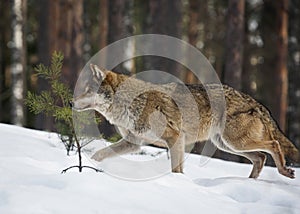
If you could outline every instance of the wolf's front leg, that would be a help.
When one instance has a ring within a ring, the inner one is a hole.
[[[124,139],[123,139],[118,142],[113,144],[98,151],[92,156],[92,160],[93,159],[100,162],[101,161],[104,159],[114,157],[120,155],[125,154],[136,151],[140,149],[140,145],[134,144],[129,142]]]

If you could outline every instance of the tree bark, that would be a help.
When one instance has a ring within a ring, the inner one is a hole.
[[[13,17],[12,22],[12,38],[13,44],[12,55],[11,78],[12,97],[11,98],[11,109],[12,123],[16,125],[20,126],[24,125],[25,119],[24,105],[23,103],[24,97],[24,93],[26,90],[26,82],[25,80],[26,76],[25,71],[26,73],[26,50],[25,39],[24,28],[26,21],[26,8],[27,0],[14,0],[12,6]]]
[[[110,0],[109,3],[109,17],[108,38],[108,44],[112,43],[129,36],[132,35],[131,28],[132,28],[130,19],[129,12],[131,9],[131,5],[132,1],[130,0]],[[131,72],[133,68],[132,64],[127,68],[129,69],[126,68],[125,63],[122,63],[113,70],[122,73],[126,73]],[[127,51],[131,52],[135,50],[132,44],[127,44]],[[130,63],[134,62],[130,59]],[[123,50],[125,55],[126,54],[124,50]]]
[[[51,29],[49,28],[50,18],[50,10],[49,8],[51,3],[47,0],[40,0],[39,3],[39,17],[38,40],[38,53],[39,63],[45,64],[46,65],[50,64],[51,55],[50,50],[51,42],[50,44],[50,39],[52,36]],[[47,130],[54,130],[54,119],[50,117],[46,117],[44,114],[40,114],[35,117],[35,127],[36,129]],[[50,87],[46,80],[39,78],[37,81],[37,87],[36,85],[37,91],[51,90],[50,89]]]
[[[288,32],[288,0],[282,0],[281,4],[276,7],[279,17],[277,21],[278,27],[276,30],[278,36],[276,48],[277,48],[277,58],[276,56],[277,61],[275,69],[278,74],[276,81],[279,84],[276,84],[276,92],[279,96],[279,105],[275,111],[275,115],[277,111],[279,120],[278,121],[281,128],[285,131],[286,125],[286,117],[288,97],[288,77],[287,64]]]
[[[104,48],[107,44],[108,36],[108,16],[109,4],[108,0],[101,0],[100,3],[100,18],[99,25],[100,39],[99,43],[100,49]]]
[[[257,98],[257,93],[256,74],[257,70],[254,65],[252,65],[251,61],[251,57],[259,55],[259,51],[261,51],[262,50],[257,47],[257,45],[252,43],[249,38],[254,36],[255,34],[259,34],[259,28],[254,31],[250,31],[249,27],[247,25],[245,28],[244,50],[243,59],[242,80],[242,91],[247,94],[255,98]],[[246,4],[245,18],[251,16],[251,14],[257,15],[257,11],[255,14],[252,10],[254,10],[253,8],[248,5],[250,4]]]
[[[227,20],[227,24],[226,47],[226,59],[225,64],[224,83],[229,85],[233,87],[238,90],[241,90],[241,76],[242,72],[243,52],[244,27],[244,16],[245,0],[229,0]]]
[[[64,55],[64,63],[62,75],[64,81],[73,89],[76,83],[77,77],[83,67],[83,62],[82,58],[83,52],[83,44],[84,40],[83,31],[83,0],[54,0],[50,5],[50,14],[54,15],[50,22],[50,28],[53,34],[54,34],[52,38],[50,38],[50,44],[54,44],[50,46],[50,55],[55,51],[61,51]]]
[[[262,92],[263,96],[263,100],[282,130],[285,131],[286,125],[287,97],[287,90],[288,86],[287,77],[288,74],[287,69],[287,65],[288,29],[288,0],[280,0],[276,1],[268,0],[264,0],[264,11],[263,18],[265,26],[263,26],[264,34],[263,32],[265,48],[263,74],[262,78],[263,80],[263,88]]]
[[[3,19],[0,20],[0,30],[1,28],[0,35],[0,45],[1,43],[0,50],[0,113],[1,111],[0,118],[0,123],[2,120],[2,105],[3,99],[2,101],[2,96],[1,96],[4,90],[3,82],[4,76],[3,61],[3,50],[4,48],[2,44],[4,44],[3,34],[2,30],[4,26],[3,27],[3,22],[2,20],[6,18],[4,16]],[[0,1],[0,13],[3,14],[3,3],[4,2]]]
[[[12,45],[11,47],[12,41],[12,26],[7,23],[12,23],[11,5],[11,1],[1,1],[0,6],[0,12],[1,16],[0,25],[0,32],[1,36],[0,45],[1,52],[0,75],[0,102],[1,108],[0,121],[6,123],[12,123],[11,110],[11,73],[9,72],[11,68],[11,51]]]
[[[188,1],[189,5],[189,10],[188,17],[189,15],[188,28],[188,40],[191,45],[195,47],[196,47],[199,37],[199,32],[198,27],[200,19],[200,6],[203,7],[203,5],[201,5],[201,0],[190,0]],[[187,83],[194,83],[198,82],[196,77],[195,76],[192,72],[188,71],[186,74],[185,81]]]
[[[146,1],[134,0],[134,10],[133,8],[134,14],[133,13],[134,21],[134,34],[137,35],[143,34],[147,32],[148,15],[145,15],[149,13],[149,3]],[[134,73],[135,73],[146,70],[145,63],[145,56],[141,56],[143,57],[136,57],[134,60]]]
[[[126,18],[125,16],[126,14],[126,5],[128,5],[129,1],[127,0],[110,0],[109,3],[109,25],[108,38],[108,42],[111,43],[121,39],[124,38],[129,35],[127,32],[126,25],[124,22]]]
[[[49,51],[50,47],[49,39],[50,35],[49,22],[50,17],[49,10],[49,1],[47,0],[40,0],[39,9],[39,15],[38,20],[39,18],[38,38],[38,55],[40,63],[47,64],[51,63],[50,62],[50,57]],[[46,85],[41,83],[42,84],[38,84],[39,88],[39,89],[43,89],[42,87]]]
[[[181,0],[167,0],[161,1],[153,0],[149,0],[149,10],[148,27],[147,33],[156,34],[161,34],[176,37],[181,39],[182,35],[182,10],[183,6]],[[182,67],[177,63],[171,60],[166,59],[161,57],[146,57],[146,69],[151,69],[164,71],[179,76],[182,72],[179,73]],[[159,48],[169,48],[163,46]]]
[[[77,80],[78,75],[83,67],[83,45],[84,41],[83,28],[83,0],[54,0],[50,1],[44,0],[40,0],[40,16],[39,39],[39,58],[41,63],[48,64],[50,63],[51,56],[54,51],[61,51],[64,55],[64,61],[62,73],[62,80],[73,90]],[[54,130],[53,119],[45,119],[43,115],[37,116],[36,127],[40,129]],[[39,80],[37,89],[42,90],[48,90],[49,86],[43,81]]]
[[[289,103],[287,118],[288,118],[287,131],[288,129],[288,135],[297,147],[300,148],[300,98],[300,65],[300,39],[299,41],[300,35],[300,1],[296,0],[290,0],[289,13],[289,40],[288,51],[289,55],[288,59],[289,83],[288,93]]]

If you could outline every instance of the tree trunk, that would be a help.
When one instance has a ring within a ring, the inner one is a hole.
[[[201,0],[189,0],[189,10],[188,17],[189,15],[188,28],[188,40],[191,45],[195,47],[196,47],[199,37],[199,31],[198,27],[200,19],[200,6],[203,7],[203,5],[201,5]],[[185,82],[188,83],[194,83],[198,82],[197,79],[193,73],[189,71],[189,72],[186,73]]]
[[[241,76],[242,72],[243,52],[244,27],[244,16],[245,0],[229,0],[227,20],[227,25],[226,48],[226,57],[225,66],[224,79],[224,83],[229,85],[233,87],[238,90],[241,90]]]
[[[287,56],[288,34],[287,32],[288,28],[288,0],[279,0],[275,1],[271,0],[264,0],[264,11],[263,18],[265,26],[262,26],[264,31],[263,35],[265,47],[263,74],[262,78],[263,80],[263,88],[262,92],[263,96],[263,101],[270,111],[282,130],[285,131],[286,125],[287,97],[287,89],[288,85],[287,78],[288,73],[287,70]]]
[[[100,39],[99,43],[100,49],[104,48],[107,44],[108,36],[108,14],[109,4],[108,0],[101,0],[100,3],[100,18],[99,25]]]
[[[298,148],[300,148],[300,131],[299,133],[300,127],[300,83],[299,85],[300,79],[300,37],[300,0],[290,0],[289,13],[289,40],[290,42],[288,47],[289,59],[288,67],[289,73],[289,88],[288,92],[289,102],[288,115],[287,113],[288,121],[288,135]]]
[[[275,90],[277,95],[279,95],[279,105],[275,111],[275,115],[277,111],[279,120],[278,121],[281,129],[285,131],[286,125],[286,117],[288,97],[288,74],[287,67],[288,33],[288,0],[282,0],[280,4],[276,8],[279,15],[278,19],[276,20],[277,24],[276,32],[278,35],[276,49],[277,47],[277,54],[276,61],[277,61],[275,69],[276,73],[278,74],[276,80],[276,86]]]
[[[244,50],[243,59],[242,80],[242,91],[247,94],[255,98],[257,98],[257,94],[256,92],[257,88],[256,81],[256,72],[257,70],[254,65],[252,65],[251,61],[251,57],[259,55],[258,50],[259,52],[259,49],[256,44],[254,44],[250,41],[250,37],[252,37],[257,34],[259,34],[259,30],[258,29],[254,30],[251,31],[247,25],[246,25],[245,29]],[[246,4],[245,9],[245,19],[249,19],[249,17],[253,14],[257,16],[257,12],[253,12],[254,9],[248,4]],[[256,21],[258,22],[257,18]]]
[[[64,60],[62,76],[64,82],[73,90],[77,80],[78,75],[83,67],[83,44],[84,40],[83,31],[83,0],[55,0],[51,1],[43,0],[40,3],[40,11],[39,44],[39,58],[42,63],[49,64],[53,51],[61,51],[64,55]],[[42,116],[38,116],[36,123],[37,128],[53,130],[53,119],[48,119],[44,120]],[[49,86],[42,81],[38,81],[38,89],[48,90]]]
[[[130,17],[131,17],[129,14],[133,6],[133,1],[131,0],[110,0],[109,3],[109,16],[108,39],[108,43],[112,43],[124,38],[132,35],[132,25]],[[132,72],[134,66],[133,59],[118,65],[114,70],[115,71],[122,73],[127,73]],[[127,44],[126,51],[124,50],[124,54],[131,53],[134,51],[134,44]],[[109,59],[112,60],[114,59]]]
[[[84,40],[83,31],[83,0],[61,0],[57,1],[51,1],[52,6],[50,8],[50,14],[53,14],[54,18],[50,23],[50,28],[54,30],[53,33],[55,33],[54,37],[50,39],[54,45],[50,47],[50,54],[52,54],[55,50],[63,52],[64,56],[64,63],[62,76],[64,81],[69,85],[72,90],[75,86],[78,75],[83,67],[83,62],[82,58],[83,52],[83,38]]]
[[[50,54],[50,38],[52,34],[50,33],[51,31],[49,28],[49,22],[50,17],[49,12],[50,2],[47,0],[40,0],[39,3],[39,18],[38,39],[38,54],[39,62],[43,64],[48,65],[50,62],[51,55]],[[50,117],[46,117],[44,114],[40,114],[35,117],[35,128],[43,130],[54,130],[54,119]],[[39,78],[37,81],[37,87],[36,85],[37,91],[39,91],[50,90],[50,86],[48,85],[46,80]]]
[[[111,43],[124,38],[130,35],[129,29],[130,27],[129,19],[128,15],[128,11],[130,7],[130,0],[110,0],[109,3],[109,25],[108,38],[108,42]]]
[[[153,0],[149,0],[149,17],[148,28],[147,33],[156,34],[161,34],[176,37],[181,39],[182,35],[182,10],[183,6],[181,0],[167,0],[161,1]],[[159,70],[173,74],[179,76],[182,72],[179,73],[179,71],[182,67],[177,63],[171,60],[165,58],[159,57],[146,57],[146,69],[150,69]],[[163,46],[160,48],[169,48]]]
[[[183,6],[181,1],[179,0],[165,0],[163,1],[149,0],[150,16],[150,21],[150,30],[152,33],[163,34],[176,37],[181,38],[182,32],[182,8]]]
[[[0,76],[0,102],[1,108],[0,121],[6,123],[11,123],[11,116],[10,112],[11,108],[11,99],[10,101],[11,95],[10,86],[11,74],[6,71],[10,71],[11,67],[11,46],[10,46],[12,37],[12,27],[8,23],[12,23],[11,8],[11,1],[1,1],[0,6],[0,12],[1,16],[0,25],[0,32],[1,36],[0,45],[1,53]]]
[[[26,8],[27,0],[14,0],[12,6],[13,17],[12,22],[12,39],[14,46],[12,50],[11,82],[12,91],[11,104],[11,109],[12,123],[16,125],[20,126],[24,125],[25,119],[24,107],[23,103],[24,97],[24,93],[26,90],[26,82],[25,80],[26,76],[25,71],[26,73],[26,52],[25,39],[24,28],[26,21]]]
[[[38,55],[40,63],[45,64],[49,64],[50,62],[50,53],[49,55],[50,49],[49,45],[50,47],[49,39],[50,35],[49,22],[50,17],[49,10],[49,1],[47,0],[40,0],[39,9],[39,15],[38,20],[39,18],[38,38]],[[43,90],[47,88],[42,88],[46,85],[44,83],[40,83],[39,85],[38,83],[39,90],[41,89]]]
[[[137,35],[143,34],[147,32],[147,27],[148,17],[149,16],[145,15],[149,13],[149,3],[146,1],[134,0],[134,15],[133,13],[134,19],[134,24],[135,28],[134,30],[134,34]],[[134,60],[134,69],[135,67],[134,73],[138,73],[138,72],[146,70],[145,63],[145,56],[141,56],[143,57],[136,57]]]
[[[2,120],[2,105],[3,99],[2,101],[2,96],[1,96],[4,90],[3,91],[4,87],[3,82],[4,76],[3,61],[3,52],[4,48],[2,44],[4,44],[3,34],[3,30],[4,25],[2,20],[4,19],[5,21],[5,18],[4,18],[0,20],[0,30],[1,28],[0,35],[0,113],[0,123]],[[3,3],[4,2],[0,1],[0,13],[3,14]]]
[[[99,39],[98,40],[99,42],[98,46],[97,46],[100,50],[108,45],[108,38],[109,20],[109,1],[107,0],[101,0],[99,4],[99,10],[100,14],[99,15],[99,36],[98,34]],[[103,67],[106,67],[107,59],[107,54],[105,55],[103,55],[99,62],[99,65]]]

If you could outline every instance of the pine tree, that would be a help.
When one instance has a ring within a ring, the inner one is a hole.
[[[56,124],[55,123],[60,139],[64,143],[68,156],[70,151],[76,148],[78,157],[79,164],[75,166],[71,166],[61,172],[66,172],[67,170],[75,167],[79,169],[80,173],[84,167],[93,169],[99,172],[99,170],[89,166],[83,166],[81,154],[82,154],[82,148],[92,141],[92,139],[86,136],[78,136],[75,131],[79,129],[77,128],[73,122],[73,116],[72,109],[70,104],[72,100],[72,93],[69,87],[65,84],[60,81],[61,76],[62,72],[63,61],[63,57],[62,53],[58,52],[54,52],[52,58],[51,63],[52,64],[48,67],[42,64],[38,65],[35,69],[38,76],[48,82],[50,86],[50,90],[45,90],[38,94],[32,92],[28,92],[27,97],[25,103],[29,108],[32,113],[37,114],[43,113],[50,117],[54,117]],[[91,123],[88,116],[89,112],[83,112],[77,115],[76,121],[79,119],[79,124],[87,124],[87,125]]]

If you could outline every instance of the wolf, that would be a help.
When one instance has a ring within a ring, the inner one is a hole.
[[[226,85],[221,85],[226,104],[224,116],[216,115],[210,104],[211,99],[206,89],[208,89],[216,103],[220,99],[219,88],[216,84],[196,84],[192,85],[175,83],[159,84],[152,83],[104,69],[90,63],[90,78],[82,88],[81,92],[74,97],[73,104],[73,109],[77,111],[94,110],[103,115],[109,122],[117,127],[123,139],[118,142],[98,151],[91,158],[98,161],[118,155],[136,151],[144,144],[152,144],[169,148],[172,172],[183,173],[183,166],[185,146],[210,139],[219,149],[230,153],[245,157],[251,161],[253,165],[249,178],[257,178],[262,170],[266,160],[266,153],[270,154],[274,161],[279,173],[290,178],[295,178],[295,173],[293,169],[286,166],[285,157],[298,164],[300,160],[299,151],[281,131],[267,109],[253,98]],[[223,117],[224,128],[212,132]],[[192,94],[192,101],[189,97],[188,93]],[[194,101],[195,106],[190,107]],[[188,122],[183,121],[184,116]]]

